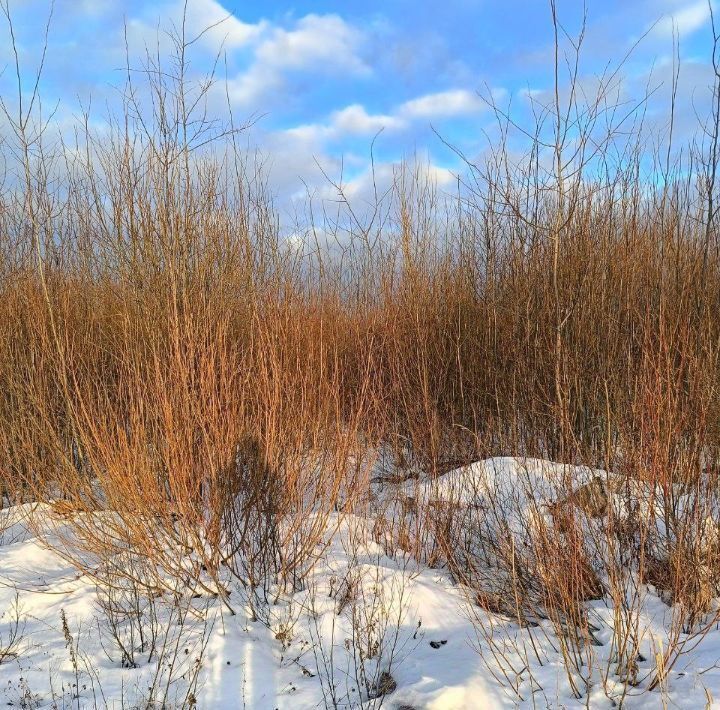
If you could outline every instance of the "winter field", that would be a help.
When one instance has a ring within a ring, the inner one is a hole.
[[[613,572],[625,575],[620,585],[598,573],[582,610],[527,608],[518,598],[508,573],[529,574],[527,592],[545,596],[559,590],[541,588],[563,582],[548,579],[535,535],[545,535],[559,509],[576,517],[593,545],[609,542],[597,532],[610,520],[622,527],[635,507],[662,520],[662,495],[644,486],[628,492],[610,474],[541,460],[489,459],[429,480],[375,484],[368,515],[330,515],[315,547],[312,570],[296,589],[268,588],[267,599],[248,600],[248,591],[226,574],[181,587],[170,581],[151,592],[127,573],[142,573],[129,555],[100,564],[118,563],[113,585],[97,583],[97,559],[87,556],[85,574],[48,546],[62,550],[69,536],[66,511],[50,505],[10,507],[3,513],[2,564],[1,687],[8,707],[237,707],[260,708],[336,707],[401,708],[582,707],[713,707],[720,696],[720,634],[714,588],[695,592],[709,596],[701,618],[690,620],[682,602],[668,597],[670,591],[618,565]],[[454,574],[437,541],[424,540],[425,555],[418,561],[416,534],[426,516],[437,517],[436,509],[455,510],[457,534],[472,541],[472,567]],[[598,493],[557,507],[557,492],[568,478],[578,490]],[[718,555],[718,524],[708,522],[706,555]],[[502,556],[514,546],[518,568],[510,570]],[[493,505],[504,513],[491,523],[483,512]],[[612,597],[624,593],[626,606],[618,610]],[[225,603],[211,589],[219,583],[225,588]],[[191,568],[194,559],[185,551],[175,550]],[[483,604],[477,597],[483,592],[495,601]],[[692,497],[679,495],[680,505],[689,504]],[[463,583],[463,575],[472,575],[472,584]]]
[[[419,40],[388,54],[404,71],[372,65],[394,36],[380,15],[366,18],[373,43],[334,13],[228,21],[216,0],[167,1],[174,21],[152,31],[145,14],[95,38],[71,18],[123,10],[112,0],[60,1],[60,59],[53,60],[52,22],[37,26],[36,0],[13,7],[0,0],[5,68],[0,71],[0,704],[13,708],[231,709],[486,710],[496,708],[720,708],[720,34],[712,4],[694,2],[670,24],[638,30],[614,63],[597,57],[617,28],[580,16],[567,26],[551,1],[546,44],[497,65],[545,66],[531,84],[405,96]],[[73,72],[88,70],[106,39],[116,74],[105,104],[81,97],[78,112],[52,97],[87,86]],[[350,101],[353,86],[381,84],[388,113],[371,114],[356,102],[328,113],[322,125],[298,107],[323,100]],[[423,121],[433,150],[396,161],[377,131],[386,126],[396,141]],[[296,124],[270,132],[255,128],[263,106],[241,104],[252,94],[280,100]],[[638,71],[635,55],[664,31],[672,53],[655,54],[662,81]],[[299,141],[340,150],[343,132],[353,134],[353,150],[326,162],[296,149]],[[343,75],[334,93],[299,77],[297,64]],[[701,60],[698,42],[685,54],[678,30],[704,32],[711,56]],[[466,123],[448,136],[434,122],[454,112]],[[476,4],[464,2],[454,25],[462,29]],[[82,34],[89,56],[78,63],[74,31]],[[423,72],[423,81],[442,84],[447,74]],[[450,168],[432,161],[441,149]]]

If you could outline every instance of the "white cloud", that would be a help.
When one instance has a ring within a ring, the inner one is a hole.
[[[362,105],[354,104],[332,114],[332,125],[340,132],[344,134],[359,135],[373,133],[385,128],[391,129],[404,127],[404,121],[392,115],[374,114],[368,114]]]
[[[199,36],[199,42],[214,54],[222,48],[232,51],[255,44],[268,29],[268,23],[264,20],[257,23],[246,23],[240,20],[216,0],[188,0],[187,7],[184,0],[175,0],[152,8],[145,8],[141,15],[129,18],[127,24],[131,53],[142,57],[145,46],[153,47],[159,43],[163,55],[172,50],[173,44],[167,33],[181,31],[184,18],[184,28],[186,39],[191,40]],[[84,0],[95,4],[101,0]]]
[[[284,202],[297,198],[301,203],[305,198],[306,188],[311,189],[319,182],[325,183],[319,165],[330,174],[335,174],[340,170],[341,162],[339,158],[324,151],[313,138],[300,132],[284,131],[264,131],[260,128],[253,130],[253,143],[260,146],[263,165],[274,193]]]
[[[430,164],[425,167],[426,177],[434,184],[441,188],[449,188],[456,184],[458,179],[457,174],[446,168],[431,164]]]
[[[324,65],[334,71],[350,71],[354,73],[367,73],[369,69],[357,54],[362,38],[361,33],[336,15],[326,15],[322,16],[311,14],[300,19],[294,29],[290,30],[276,28],[270,37],[259,46],[256,55],[256,60],[264,66],[300,70]]]
[[[288,135],[308,141],[318,142],[324,140],[331,140],[349,136],[372,135],[383,129],[396,130],[404,128],[407,124],[404,120],[396,116],[385,114],[369,114],[361,104],[353,104],[331,114],[328,122],[302,125],[285,131]]]
[[[456,89],[437,93],[429,94],[408,101],[401,105],[399,110],[401,114],[413,118],[427,118],[448,117],[481,112],[487,106],[476,93],[463,89]]]
[[[363,34],[336,15],[311,15],[301,18],[292,30],[276,27],[269,30],[257,46],[253,63],[247,71],[230,81],[229,91],[232,100],[240,104],[250,104],[269,92],[281,89],[286,73],[312,70],[324,74],[341,73],[366,74],[371,71],[361,58],[359,52],[363,39]]]
[[[420,180],[422,184],[451,192],[457,181],[457,176],[450,170],[435,164],[429,158],[425,159],[415,157],[404,162],[380,162],[372,166],[368,164],[351,178],[342,182],[342,195],[355,205],[374,204],[376,195],[384,195],[389,194],[392,184],[403,181],[403,177]],[[338,195],[337,187],[326,182],[318,189],[318,195],[323,199],[330,200],[337,199]]]
[[[437,118],[448,118],[461,115],[477,113],[485,110],[487,106],[477,94],[463,89],[455,89],[419,97],[401,104],[390,114],[371,114],[360,104],[353,104],[332,113],[327,122],[302,125],[285,131],[287,135],[307,141],[317,143],[327,140],[333,140],[347,136],[372,135],[381,130],[402,130],[408,127],[413,120]],[[497,89],[492,92],[496,99],[500,98],[505,90]]]
[[[188,35],[195,35],[210,27],[203,36],[203,40],[213,42],[218,48],[221,44],[226,48],[233,49],[245,46],[259,37],[267,27],[267,23],[263,21],[255,24],[243,22],[230,12],[215,0],[192,0],[187,4],[186,25]],[[182,9],[184,2],[177,3],[175,14],[182,16]]]
[[[530,87],[525,87],[518,90],[518,96],[529,101],[537,100],[544,96],[548,93],[547,89],[534,88]]]
[[[262,95],[276,89],[283,79],[281,74],[258,65],[254,65],[250,70],[234,78],[228,79],[227,86],[228,95],[233,103],[247,107],[258,108],[251,105],[258,101]]]
[[[671,14],[664,17],[655,25],[654,32],[659,35],[671,37],[675,26],[680,36],[685,36],[691,34],[706,24],[710,18],[710,10],[707,0],[694,0],[680,8]]]

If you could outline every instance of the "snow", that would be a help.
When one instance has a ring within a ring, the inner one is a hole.
[[[328,541],[304,588],[272,600],[265,617],[255,622],[241,603],[235,616],[213,596],[185,589],[179,598],[158,597],[145,609],[164,648],[149,659],[133,637],[135,667],[124,667],[101,606],[104,591],[52,549],[53,537],[36,535],[38,522],[52,515],[44,506],[19,506],[2,511],[0,556],[0,658],[18,629],[12,651],[0,662],[0,703],[24,708],[163,707],[234,708],[309,708],[336,707],[456,709],[534,707],[614,707],[600,680],[611,660],[614,616],[610,599],[588,602],[589,616],[598,630],[592,670],[592,685],[586,698],[574,699],[553,627],[546,620],[533,630],[478,608],[446,570],[422,565],[400,549],[391,554],[373,538],[374,516],[334,514],[328,527]],[[559,482],[570,476],[576,486],[604,473],[529,459],[502,458],[479,462],[449,473],[432,482],[413,481],[397,484],[396,491],[427,506],[437,499],[476,506],[493,495],[512,502],[516,511],[533,504],[530,498],[553,501]],[[720,707],[720,630],[713,626],[671,670],[666,693],[630,687],[623,707]],[[645,586],[638,631],[642,656],[638,677],[648,676],[655,656],[668,642],[672,613],[651,588]],[[512,680],[518,692],[509,689],[488,640],[500,647],[517,674]],[[381,672],[389,672],[396,684],[395,691],[372,699]],[[388,514],[396,496],[376,492],[375,515]],[[622,692],[621,683],[607,682],[609,694]],[[242,598],[241,590],[233,586],[231,597]],[[119,633],[131,633],[126,623]]]

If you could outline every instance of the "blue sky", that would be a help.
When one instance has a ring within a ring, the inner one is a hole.
[[[227,90],[235,116],[257,118],[247,140],[267,157],[273,189],[282,194],[324,184],[320,166],[335,178],[342,172],[358,191],[367,184],[371,141],[381,128],[374,153],[381,171],[406,155],[420,154],[442,184],[452,184],[454,171],[461,169],[456,156],[444,146],[434,131],[472,157],[482,151],[494,119],[478,92],[522,109],[528,90],[539,95],[552,86],[552,28],[548,3],[543,0],[376,0],[337,2],[314,0],[248,2],[243,0],[187,0],[187,33],[194,34],[226,17],[192,48],[191,69],[199,74],[207,68],[221,47],[227,66]],[[640,95],[648,84],[656,89],[649,111],[650,120],[665,121],[671,71],[673,26],[678,33],[682,64],[677,128],[680,133],[693,131],[695,114],[707,105],[711,40],[707,0],[588,0],[583,75],[591,78],[609,62],[618,62],[641,36],[646,35],[623,68],[627,96]],[[58,123],[69,122],[91,98],[97,114],[118,95],[112,87],[121,83],[125,56],[124,29],[126,24],[132,64],[140,65],[143,48],[156,43],[157,31],[180,21],[183,0],[56,0],[42,90],[46,105],[58,102]],[[10,0],[22,62],[29,71],[37,63],[49,0]],[[558,0],[560,19],[572,34],[581,26],[582,4],[577,0]],[[11,96],[12,76],[8,45],[2,42],[0,52],[5,71],[0,80],[3,96]]]

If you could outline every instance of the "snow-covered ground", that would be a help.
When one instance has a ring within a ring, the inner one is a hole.
[[[648,691],[642,683],[668,639],[671,610],[650,588],[645,589],[638,629],[642,657],[638,670],[639,686],[627,688],[602,676],[612,664],[614,611],[608,598],[587,603],[591,620],[597,631],[589,693],[576,700],[564,669],[558,640],[548,620],[531,629],[478,608],[447,571],[423,566],[399,549],[389,556],[387,546],[378,545],[377,522],[372,516],[333,517],[321,557],[302,589],[272,600],[257,622],[237,603],[234,615],[215,598],[189,589],[171,599],[168,593],[137,601],[135,617],[113,614],[113,604],[128,603],[128,594],[109,595],[40,540],[25,523],[31,513],[36,521],[50,511],[24,506],[4,511],[0,556],[0,703],[10,707],[31,708],[122,707],[275,708],[372,707],[430,709],[541,707],[624,707],[720,707],[720,630],[713,626],[671,669],[665,690]],[[398,490],[422,504],[445,498],[477,505],[478,489],[504,488],[518,500],[528,485],[552,499],[552,477],[571,475],[576,483],[588,482],[596,472],[512,459],[498,459],[446,474],[433,484],[414,481],[398,484]],[[508,680],[495,660],[498,652],[505,656],[516,675]],[[242,590],[232,586],[230,599],[242,599]],[[380,494],[376,511],[384,510]]]

